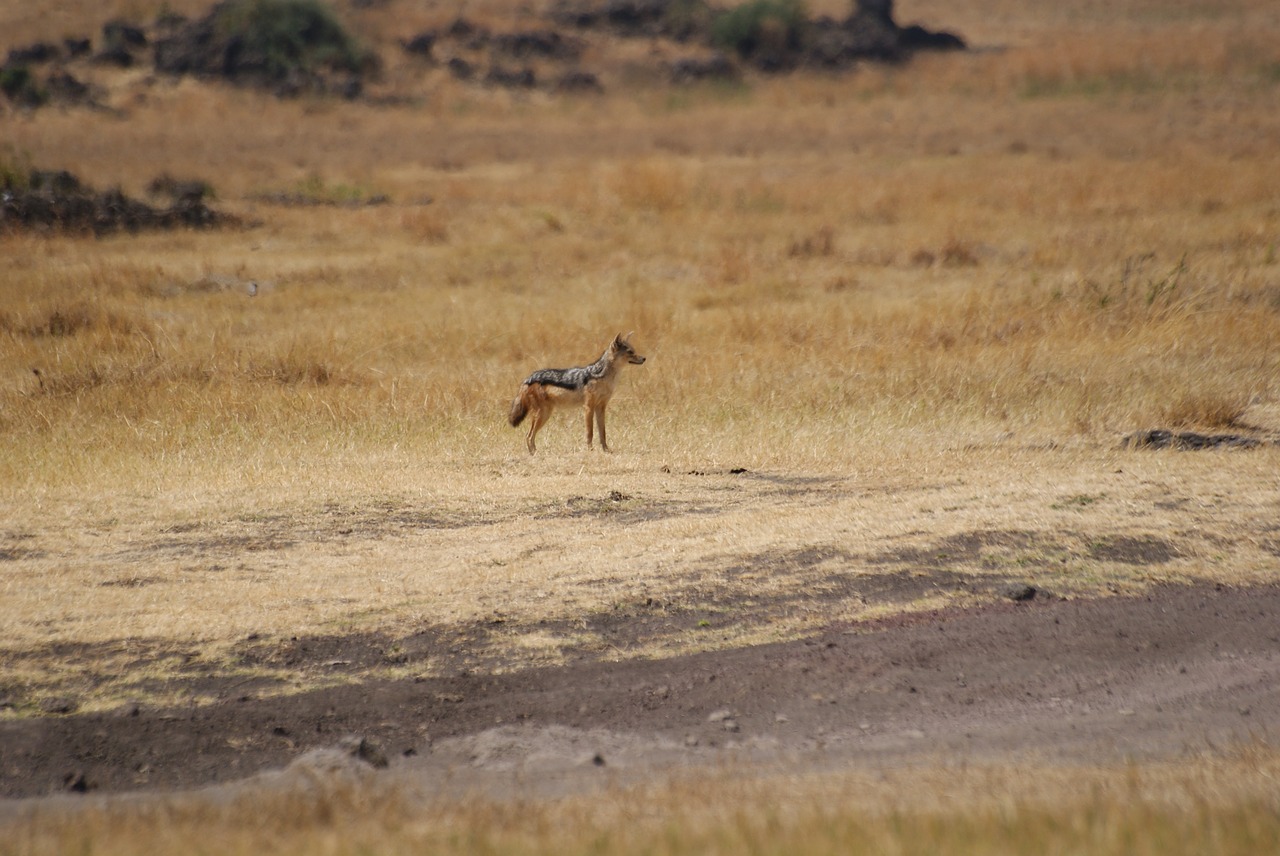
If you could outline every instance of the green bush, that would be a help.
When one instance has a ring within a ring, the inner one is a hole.
[[[31,173],[33,168],[30,155],[9,145],[0,147],[0,189],[12,191],[25,191],[29,186]]]
[[[736,51],[741,57],[749,57],[764,49],[777,50],[793,50],[799,47],[807,15],[803,0],[751,0],[741,6],[723,13],[712,24],[713,42],[722,49]]]
[[[318,0],[228,0],[215,9],[213,23],[219,38],[230,45],[229,53],[234,53],[233,65],[258,68],[268,77],[280,79],[295,71],[312,72],[322,67],[353,72],[363,71],[372,58],[347,31],[330,7]]]
[[[47,102],[49,95],[40,87],[38,82],[27,66],[23,65],[14,65],[0,68],[0,90],[10,99],[19,105],[34,107],[39,106]]]

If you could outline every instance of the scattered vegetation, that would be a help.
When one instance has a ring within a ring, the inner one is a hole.
[[[97,192],[68,171],[31,169],[24,172],[11,161],[0,166],[0,233],[30,232],[104,235],[121,231],[136,232],[149,229],[208,228],[238,223],[237,218],[210,209],[203,201],[207,185],[201,185],[199,192],[176,195],[168,208],[159,209],[127,196],[119,188]]]
[[[345,206],[378,205],[390,203],[389,197],[364,184],[330,183],[318,174],[311,174],[298,182],[293,189],[280,191],[268,191],[255,195],[261,201],[284,205],[326,205]]]

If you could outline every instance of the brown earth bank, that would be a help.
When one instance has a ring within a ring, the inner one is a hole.
[[[284,766],[313,750],[342,745],[384,773],[497,794],[548,795],[607,777],[626,780],[693,765],[787,761],[805,765],[894,764],[926,759],[993,760],[1026,757],[1067,763],[1181,757],[1272,738],[1280,719],[1280,585],[1245,587],[1160,585],[1139,596],[1070,601],[1042,596],[973,608],[909,614],[866,624],[834,625],[804,640],[652,660],[610,662],[590,657],[556,667],[470,670],[439,678],[367,681],[269,698],[224,683],[216,703],[180,708],[130,706],[112,713],[49,715],[0,722],[0,794],[12,798],[72,792],[162,791],[225,783]],[[360,662],[384,641],[365,634],[294,645],[294,656],[321,664]],[[626,645],[626,623],[615,628],[619,648]]]

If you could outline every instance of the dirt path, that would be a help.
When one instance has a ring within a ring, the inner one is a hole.
[[[1179,756],[1272,734],[1280,723],[1280,586],[1237,588],[1198,585],[1156,587],[1143,596],[1069,601],[1042,598],[906,616],[869,625],[833,626],[806,640],[655,660],[604,662],[587,656],[569,665],[507,672],[466,671],[440,678],[372,681],[293,695],[262,697],[227,686],[216,704],[190,708],[129,707],[109,714],[47,716],[0,722],[0,794],[13,798],[71,791],[169,790],[231,781],[286,764],[310,749],[335,745],[349,735],[362,735],[389,760],[389,773],[499,794],[519,788],[534,795],[589,783],[603,768],[615,776],[641,777],[672,765],[784,759],[819,766],[871,761],[887,763],[939,755],[986,759],[1025,755],[1075,761]],[[353,635],[294,652],[299,659],[358,662],[378,640]]]

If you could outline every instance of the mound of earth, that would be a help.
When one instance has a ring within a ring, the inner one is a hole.
[[[103,235],[122,231],[133,232],[156,229],[191,228],[208,228],[238,224],[239,218],[212,210],[202,199],[208,187],[202,183],[186,183],[190,186],[201,188],[199,192],[175,193],[171,205],[158,208],[127,196],[119,189],[96,191],[68,171],[31,170],[24,176],[9,176],[0,187],[0,234],[27,231]]]
[[[675,767],[739,761],[785,761],[813,767],[936,759],[1006,760],[1025,756],[1075,762],[1174,757],[1256,739],[1280,726],[1280,587],[1158,586],[1142,596],[1094,600],[1008,599],[984,607],[909,614],[869,624],[838,624],[804,640],[650,660],[604,661],[600,653],[578,652],[563,666],[522,669],[517,661],[480,670],[458,669],[431,677],[362,680],[286,695],[202,670],[165,688],[169,697],[214,700],[157,708],[136,704],[108,713],[77,713],[74,703],[47,702],[43,716],[0,719],[0,796],[23,797],[65,792],[173,789],[236,781],[334,748],[392,774],[410,777],[427,789],[444,785],[503,794],[520,783],[535,796],[598,782],[599,771],[638,780]],[[288,643],[299,670],[317,673],[378,656],[387,640],[366,634]],[[50,650],[48,668],[56,669],[60,657],[84,655]],[[612,637],[618,650],[627,649],[625,624]]]

